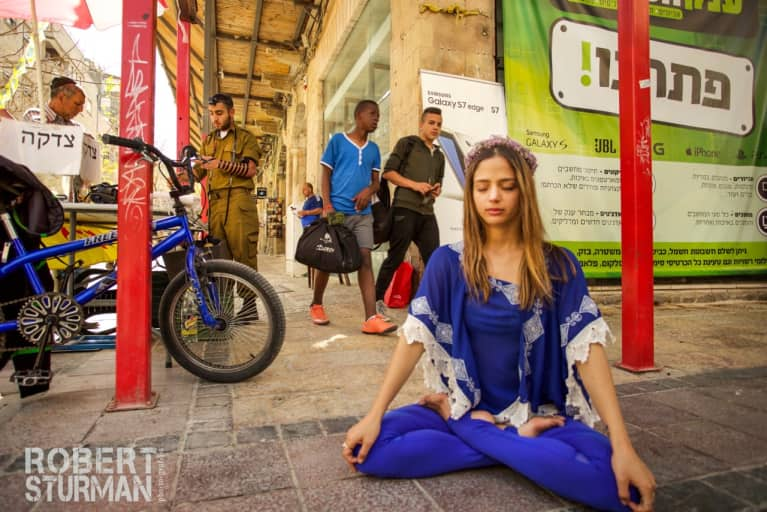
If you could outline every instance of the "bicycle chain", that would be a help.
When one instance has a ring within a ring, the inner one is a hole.
[[[13,348],[6,347],[7,332],[3,333],[0,333],[0,352],[14,352],[22,348],[27,348],[25,347],[11,347]],[[0,321],[5,321],[5,317],[2,311],[2,307],[16,303],[29,300],[33,296],[28,296],[12,300],[5,302],[0,303]]]

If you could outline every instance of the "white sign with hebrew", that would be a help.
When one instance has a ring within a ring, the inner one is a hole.
[[[754,129],[754,66],[750,59],[676,44],[650,40],[650,75],[652,87],[652,121],[746,136]],[[565,107],[578,110],[618,114],[618,44],[617,32],[592,25],[561,19],[551,29],[551,94],[556,101]]]
[[[101,151],[98,143],[92,136],[84,134],[81,126],[74,126],[50,124],[44,124],[3,119],[0,123],[0,153],[11,160],[29,167],[32,171],[38,174],[69,175],[80,175],[87,181],[96,182],[100,179]]]
[[[86,132],[83,136],[82,153],[82,159],[80,169],[80,175],[86,183],[97,183],[101,181],[101,147],[97,140]]]

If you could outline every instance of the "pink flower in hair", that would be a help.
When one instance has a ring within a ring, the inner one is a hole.
[[[537,167],[537,160],[534,154],[527,148],[518,142],[508,137],[495,135],[488,138],[473,145],[465,158],[465,168],[468,168],[478,157],[480,153],[486,150],[501,146],[505,147],[519,154],[527,163],[533,173],[534,173]]]

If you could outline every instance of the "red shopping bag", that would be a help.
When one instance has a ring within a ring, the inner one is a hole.
[[[384,302],[388,308],[404,308],[408,306],[412,295],[412,287],[413,267],[409,262],[403,261],[395,272],[384,296]]]

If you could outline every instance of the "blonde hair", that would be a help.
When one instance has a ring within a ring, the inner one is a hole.
[[[553,297],[552,286],[552,279],[562,279],[567,281],[566,262],[570,262],[570,267],[574,272],[574,266],[561,249],[545,241],[545,231],[540,214],[533,174],[527,158],[511,144],[501,143],[489,145],[485,143],[472,157],[466,170],[463,230],[464,245],[462,262],[463,272],[472,295],[486,303],[491,291],[486,261],[483,250],[487,237],[485,225],[477,211],[473,196],[474,181],[477,168],[484,160],[497,156],[504,158],[509,164],[514,173],[519,190],[520,240],[523,250],[523,255],[520,267],[519,300],[522,309],[529,309],[538,299],[550,303]],[[560,272],[554,276],[550,275],[546,259],[550,256],[555,256]]]

